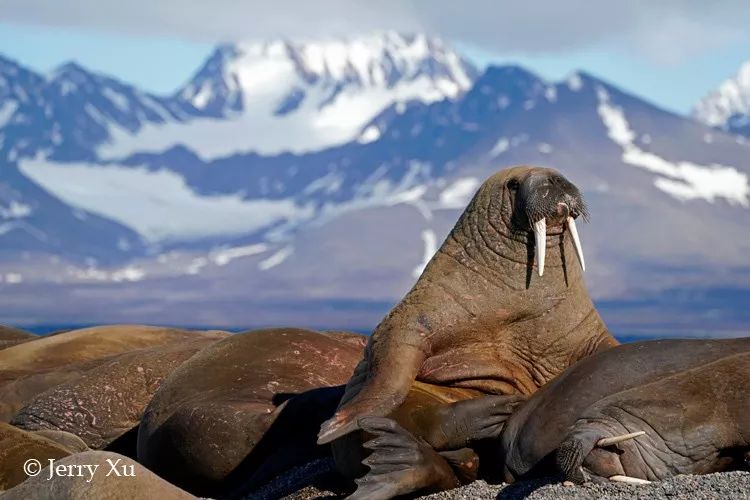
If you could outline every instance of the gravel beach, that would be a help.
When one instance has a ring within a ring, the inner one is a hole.
[[[589,483],[579,486],[566,486],[560,483],[552,483],[548,480],[527,481],[510,485],[504,484],[493,485],[481,480],[457,489],[426,496],[421,498],[437,500],[491,499],[565,500],[569,499],[602,500],[626,500],[667,499],[672,500],[691,499],[702,500],[715,499],[750,500],[750,472],[737,471],[696,476],[680,476],[646,485],[634,485],[618,483]],[[337,494],[324,486],[306,486],[317,480],[325,484],[327,474],[330,469],[330,461],[320,460],[291,471],[279,478],[266,488],[252,494],[251,498],[268,499],[283,497],[291,500],[334,499],[344,498],[342,494]]]

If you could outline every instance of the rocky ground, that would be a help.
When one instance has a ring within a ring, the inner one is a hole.
[[[460,488],[427,496],[421,498],[437,500],[493,499],[516,500],[520,499],[535,500],[626,500],[665,499],[674,500],[691,499],[700,500],[717,499],[750,500],[750,473],[740,471],[696,476],[679,476],[660,482],[644,485],[635,485],[609,482],[570,486],[544,479],[513,484],[490,484],[481,480]],[[279,478],[266,488],[251,495],[255,499],[269,499],[282,497],[290,500],[339,499],[346,495],[326,485],[330,464],[324,459],[294,470]],[[312,478],[318,486],[302,486],[310,483]]]

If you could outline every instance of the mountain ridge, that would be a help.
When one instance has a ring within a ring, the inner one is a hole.
[[[83,153],[40,155],[30,147],[0,161],[0,244],[30,232],[16,227],[21,219],[37,232],[60,235],[60,245],[41,245],[25,238],[0,260],[0,281],[12,274],[16,291],[31,290],[55,275],[60,291],[68,287],[83,295],[97,293],[116,298],[136,312],[144,296],[197,324],[220,317],[282,317],[292,304],[331,304],[359,301],[375,304],[378,311],[405,291],[425,265],[481,182],[496,170],[521,162],[555,167],[581,188],[592,209],[592,224],[580,227],[588,269],[586,278],[595,298],[615,301],[669,290],[749,286],[750,272],[745,264],[750,241],[742,227],[750,199],[749,145],[735,135],[663,109],[583,70],[552,83],[519,66],[488,67],[456,96],[429,101],[394,99],[360,125],[347,141],[314,150],[286,151],[236,151],[224,156],[203,155],[190,141],[155,150],[143,149],[120,156],[102,155],[72,119],[68,134],[83,141]],[[221,121],[228,102],[231,115],[246,112],[230,100],[200,109],[189,102],[183,113],[203,113],[200,119]],[[351,313],[323,307],[309,314],[341,320]],[[109,222],[108,229],[90,230],[77,214]],[[66,255],[56,256],[67,234],[82,238]],[[212,291],[204,311],[196,311],[195,300],[207,300],[201,290]],[[53,220],[50,214],[63,211],[78,222]],[[35,132],[50,144],[48,126]],[[61,111],[87,108],[85,100],[76,107],[59,106]],[[8,144],[18,147],[22,142],[16,135]],[[92,117],[89,112],[80,126],[86,128]],[[6,127],[1,127],[0,137],[8,139]],[[296,112],[291,98],[287,114]],[[134,99],[147,94],[133,89]],[[15,227],[3,233],[4,223]],[[103,92],[84,93],[99,98]]]

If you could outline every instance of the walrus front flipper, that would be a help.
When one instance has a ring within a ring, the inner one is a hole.
[[[318,435],[318,444],[325,444],[358,429],[358,418],[369,416],[385,417],[404,402],[426,356],[423,350],[412,344],[400,344],[397,349],[387,349],[385,345],[377,345],[377,340],[371,340],[367,347],[364,358],[356,368],[351,380],[347,385],[346,391],[339,408],[334,416],[323,424]],[[374,352],[382,352],[381,356],[376,356]]]
[[[473,442],[490,439],[496,439],[501,435],[506,421],[519,405],[527,399],[527,395],[491,395],[456,402],[451,404],[434,407],[423,408],[415,411],[413,417],[416,425],[424,431],[423,438],[436,450],[455,450],[463,448]]]
[[[365,417],[358,420],[359,427],[374,437],[363,446],[373,452],[362,463],[371,469],[364,477],[355,481],[358,485],[357,490],[348,498],[354,500],[383,500],[420,491],[426,493],[441,491],[458,487],[460,483],[446,460],[425,443],[417,439],[391,419],[379,417]]]

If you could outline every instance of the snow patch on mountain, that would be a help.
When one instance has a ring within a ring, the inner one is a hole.
[[[269,247],[265,244],[260,243],[257,244],[219,249],[212,251],[209,257],[217,266],[224,266],[236,259],[256,255],[267,251]]]
[[[0,206],[0,217],[4,219],[17,219],[27,217],[32,214],[32,208],[28,205],[14,200],[9,203],[7,207]]]
[[[472,177],[466,177],[457,179],[440,193],[439,199],[441,208],[463,209],[473,197],[476,191],[481,184],[479,179]]]
[[[742,65],[737,74],[724,82],[715,90],[698,102],[693,111],[693,117],[711,126],[726,126],[732,117],[750,116],[750,61]]]
[[[653,153],[642,150],[634,142],[637,134],[631,129],[622,109],[612,104],[610,97],[606,90],[601,87],[597,89],[598,105],[597,109],[611,140],[622,147],[622,162],[659,174],[653,183],[657,188],[682,201],[701,199],[712,203],[718,198],[723,198],[732,205],[749,206],[750,186],[747,175],[730,166],[716,164],[704,165],[688,162],[671,162]]]
[[[495,158],[508,150],[510,145],[508,138],[504,137],[500,137],[490,151],[488,155],[492,158]]]
[[[26,160],[19,164],[20,172],[69,205],[109,218],[133,229],[150,242],[178,241],[220,236],[248,234],[280,221],[298,220],[312,217],[312,207],[299,206],[291,199],[274,200],[264,199],[245,200],[239,195],[204,196],[194,192],[180,175],[168,170],[149,171],[145,168],[113,165],[101,166],[79,163],[59,164],[42,160]]]
[[[285,261],[289,257],[294,253],[294,247],[290,246],[286,246],[281,249],[266,259],[262,261],[258,264],[258,269],[262,271],[266,271],[271,269],[279,265]]]
[[[427,229],[422,231],[421,235],[424,246],[424,251],[422,261],[413,271],[413,277],[418,278],[422,273],[434,255],[437,250],[437,237],[434,231],[430,229]]]
[[[0,128],[7,124],[10,119],[18,107],[18,103],[13,101],[4,101],[0,106]]]
[[[416,100],[427,103],[457,97],[471,86],[475,73],[474,68],[439,40],[422,35],[408,36],[395,33],[379,33],[359,38],[300,42],[239,43],[220,47],[178,96],[204,113],[204,117],[183,122],[150,123],[135,132],[122,128],[113,128],[111,140],[97,151],[104,158],[123,157],[137,151],[159,152],[178,144],[189,144],[204,160],[247,151],[269,154],[284,152],[304,153],[357,139],[368,143],[378,138],[379,130],[368,128],[362,133],[363,128],[387,107]]]

